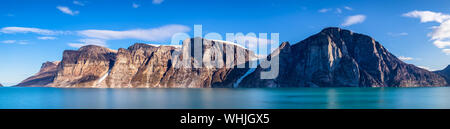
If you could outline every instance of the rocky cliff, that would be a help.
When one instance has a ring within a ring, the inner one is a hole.
[[[3,87],[2,83],[1,85],[0,83],[0,87]]]
[[[281,45],[278,49],[280,53],[274,53],[268,56],[268,58],[278,58],[280,61],[280,70],[277,78],[266,80],[260,79],[261,71],[268,71],[259,66],[253,73],[248,76],[240,83],[239,87],[407,87],[430,86],[445,86],[448,84],[442,76],[410,64],[405,63],[389,52],[379,43],[372,38],[368,36],[337,28],[326,28],[319,33],[293,45],[286,42]]]
[[[43,63],[39,72],[32,76],[24,80],[16,86],[31,87],[50,86],[53,82],[57,72],[57,66],[58,66],[60,62],[58,61],[54,62],[47,62]]]
[[[183,41],[183,46],[160,46],[138,43],[126,49],[120,48],[117,52],[106,48],[92,45],[82,47],[78,50],[70,50],[64,51],[63,59],[59,65],[51,67],[44,66],[39,73],[20,84],[17,86],[38,86],[61,87],[78,87],[113,88],[193,88],[216,87],[232,87],[234,83],[237,79],[248,71],[248,67],[238,68],[241,65],[248,65],[249,61],[256,58],[254,53],[244,48],[234,44],[223,41],[216,41],[197,38]],[[202,60],[195,58],[193,49],[195,40],[203,42],[200,46],[202,50],[201,54]],[[230,67],[210,67],[217,63],[223,66],[231,63]],[[213,64],[198,64],[203,60],[211,61]],[[234,56],[225,56],[229,54]],[[231,53],[226,52],[231,51]]]
[[[439,71],[435,71],[435,73],[439,74],[446,78],[448,86],[449,84],[450,86],[450,65],[449,65],[444,69]]]
[[[257,60],[256,55],[251,51],[233,43],[228,42],[196,38],[184,40],[182,46],[161,46],[137,43],[127,48],[121,48],[117,51],[102,47],[89,45],[82,47],[78,50],[70,50],[64,51],[61,63],[55,62],[45,62],[38,74],[23,81],[19,86],[78,87],[111,88],[195,88],[224,87],[228,88],[235,87],[370,87],[407,87],[430,86],[447,86],[447,82],[443,76],[401,61],[371,37],[338,28],[326,28],[319,33],[293,45],[287,42],[282,43],[275,52],[267,56],[267,60],[279,59],[279,71],[275,79],[261,79],[261,73],[272,69],[259,67],[249,69],[249,65]],[[193,42],[198,41],[203,44],[197,45]],[[201,49],[200,55],[194,51]],[[439,74],[449,73],[444,70]],[[209,63],[199,63],[205,61]],[[199,56],[203,58],[195,58]]]

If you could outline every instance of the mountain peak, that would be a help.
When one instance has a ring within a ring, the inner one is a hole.
[[[320,33],[330,35],[345,34],[353,35],[353,32],[350,30],[344,29],[337,27],[326,27],[328,28],[324,28]]]

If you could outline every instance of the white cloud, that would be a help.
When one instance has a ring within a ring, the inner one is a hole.
[[[5,40],[3,41],[2,42],[2,43],[9,44],[15,43],[17,41],[15,40]]]
[[[141,6],[139,4],[133,3],[132,2],[132,7],[135,8],[139,8]]]
[[[442,52],[443,52],[447,55],[450,55],[450,49],[443,49]]]
[[[155,4],[160,4],[165,0],[153,0],[152,3]]]
[[[353,15],[355,16],[350,16],[346,18],[346,19],[343,24],[341,25],[345,27],[346,26],[350,26],[356,24],[361,23],[365,21],[366,17],[365,15]]]
[[[332,10],[332,9],[327,8],[329,9],[327,9],[323,8],[325,9],[321,9],[317,12],[324,13],[325,13]]]
[[[398,58],[403,61],[407,61],[415,59],[411,57],[399,56]]]
[[[444,41],[436,40],[436,42],[435,40],[433,44],[437,47],[440,48],[444,48],[448,46],[450,46],[450,41]]]
[[[58,38],[54,37],[39,37],[36,39],[45,40],[54,40]]]
[[[350,11],[354,9],[348,6],[346,6],[343,8]]]
[[[104,30],[86,30],[80,31],[77,33],[83,36],[91,38],[107,40],[122,39],[136,39],[148,41],[163,41],[171,38],[173,34],[184,32],[188,32],[190,29],[189,27],[181,25],[168,25],[157,28],[143,29],[126,30],[124,31]]]
[[[420,18],[422,23],[429,22],[433,22],[433,21],[441,23],[446,20],[450,19],[450,15],[448,15],[436,12],[426,11],[420,11],[414,10],[416,11],[409,12],[402,15],[406,17]]]
[[[22,33],[34,33],[44,35],[53,35],[67,33],[65,32],[59,31],[55,31],[44,29],[36,28],[20,27],[5,27],[1,29],[0,28],[0,32],[3,33],[9,34]]]
[[[97,39],[81,39],[80,38],[79,43],[69,43],[68,45],[72,47],[79,48],[83,46],[90,45],[94,45],[106,47],[107,45],[106,46],[106,42],[105,40]]]
[[[435,71],[435,70],[425,66],[417,66],[417,67],[430,71]]]
[[[79,11],[73,11],[69,8],[65,6],[57,6],[56,8],[62,12],[66,14],[72,15],[73,16],[79,14]]]
[[[73,2],[73,4],[81,6],[82,6],[86,5],[82,2],[75,0]]]
[[[434,39],[433,44],[437,47],[442,49],[442,51],[448,55],[450,55],[450,50],[448,49],[444,49],[444,48],[450,47],[450,15],[441,13],[440,12],[424,11],[418,11],[416,10],[403,14],[403,16],[408,17],[416,18],[420,18],[420,19],[422,23],[431,22],[436,22],[441,24],[438,26],[432,26],[432,33],[431,31],[428,35],[433,41]]]

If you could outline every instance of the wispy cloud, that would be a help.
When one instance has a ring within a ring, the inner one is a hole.
[[[435,69],[431,69],[430,67],[424,66],[417,66],[417,67],[430,71],[435,71]]]
[[[365,21],[366,17],[365,15],[353,15],[355,16],[351,16],[347,17],[345,21],[341,25],[345,27],[348,26],[350,26],[356,24],[363,23]]]
[[[450,55],[450,49],[443,49],[442,52],[443,52],[447,55]]]
[[[10,44],[15,43],[17,41],[15,40],[3,40],[5,41],[1,41],[1,43]]]
[[[1,43],[8,44],[14,44],[15,43],[23,45],[28,44],[27,40],[18,40],[20,41],[14,40],[3,40],[5,41],[1,41]]]
[[[135,8],[139,8],[141,6],[139,4],[133,3],[132,2],[132,7]]]
[[[69,8],[65,6],[57,6],[56,8],[62,12],[66,14],[72,15],[73,16],[79,14],[79,11],[73,11]]]
[[[3,27],[5,28],[1,28],[0,31],[2,33],[8,34],[23,33],[34,33],[42,35],[53,35],[67,33],[67,32],[60,31],[56,31],[45,29],[36,28],[22,27]]]
[[[390,32],[386,34],[388,34],[388,35],[393,37],[406,36],[409,34],[405,32],[395,33]]]
[[[342,9],[338,8],[336,9],[336,13],[340,13],[338,14],[342,13]]]
[[[58,38],[54,37],[39,37],[36,39],[43,40],[54,40]]]
[[[321,9],[317,12],[324,13],[331,11],[333,9],[327,8],[323,8],[325,9]]]
[[[413,60],[415,59],[411,57],[399,56],[398,58],[403,61],[408,61]]]
[[[191,29],[189,27],[181,25],[167,25],[160,27],[156,28],[144,29],[137,29],[120,31],[108,30],[88,30],[78,31],[78,35],[79,34],[83,36],[91,38],[107,40],[122,39],[136,39],[148,41],[163,41],[168,39],[172,37],[173,34],[183,32],[187,32]]]
[[[90,45],[95,45],[100,46],[107,47],[106,42],[105,40],[97,39],[80,39],[78,43],[69,43],[68,45],[72,47],[79,48],[83,46]]]
[[[85,4],[84,3],[80,1],[74,0],[73,3],[73,4],[81,6],[85,6]]]
[[[449,19],[450,19],[450,15],[445,14],[437,12],[425,11],[420,11],[414,10],[416,11],[412,11],[404,14],[402,15],[406,17],[420,18],[422,23],[431,22],[437,22],[441,23]]]
[[[160,4],[165,0],[153,0],[152,3],[155,4]]]
[[[440,25],[438,26],[432,26],[432,31],[427,35],[432,39],[430,40],[434,40],[433,43],[436,47],[441,48],[444,50],[442,50],[445,54],[450,55],[449,53],[450,53],[448,49],[444,49],[445,48],[450,47],[450,15],[441,13],[440,12],[424,11],[418,11],[416,10],[403,14],[403,16],[408,17],[416,18],[420,18],[420,22],[422,23],[433,22],[440,23]]]
[[[345,6],[344,9],[351,11],[354,9],[348,6]]]

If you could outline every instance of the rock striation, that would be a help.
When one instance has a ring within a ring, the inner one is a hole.
[[[273,53],[267,58],[279,58],[280,69],[278,77],[274,79],[260,79],[261,72],[267,70],[259,66],[255,71],[247,77],[240,83],[239,87],[410,87],[433,86],[445,86],[448,84],[442,76],[410,64],[404,63],[391,53],[379,43],[372,38],[362,34],[354,33],[350,31],[331,27],[333,28],[327,28],[316,34],[298,43],[291,45],[287,42],[283,43],[278,49],[280,53]]]
[[[233,83],[249,69],[244,65],[249,65],[249,61],[256,59],[256,55],[251,51],[235,44],[223,41],[210,40],[198,38],[184,40],[182,46],[151,45],[147,44],[137,43],[125,49],[121,48],[117,51],[112,50],[103,47],[90,45],[82,47],[78,50],[68,50],[64,51],[63,58],[59,65],[52,67],[43,67],[41,71],[46,72],[45,76],[46,80],[42,81],[38,78],[45,75],[41,72],[26,80],[17,86],[41,86],[56,87],[79,88],[197,88],[220,87],[233,87]],[[193,55],[194,41],[198,40],[201,44],[201,61]],[[217,64],[221,64],[224,67],[211,67]],[[203,64],[202,60],[206,60],[214,64],[207,63]],[[226,56],[227,54],[233,56]]]

